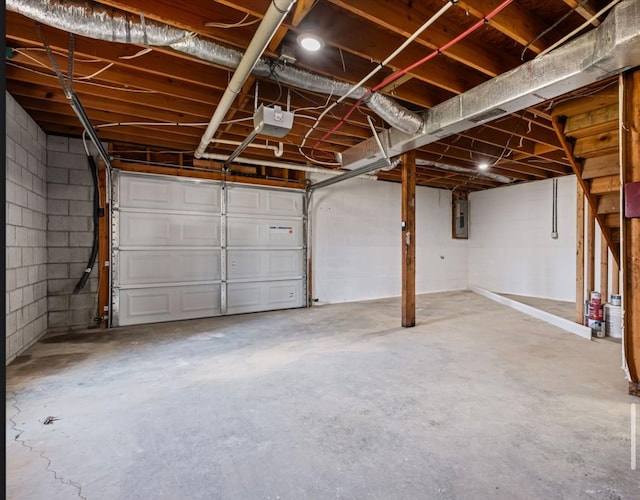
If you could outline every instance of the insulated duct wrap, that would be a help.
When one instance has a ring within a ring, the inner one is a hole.
[[[293,86],[314,92],[341,97],[349,93],[353,85],[308,72],[291,66],[287,66],[283,69],[277,71],[277,78],[280,83]],[[365,100],[365,104],[381,118],[395,128],[408,134],[418,133],[421,129],[423,124],[422,117],[400,105],[392,99],[380,94],[374,93]],[[270,75],[271,69],[267,63],[260,61],[254,69],[254,74],[266,78]],[[365,87],[359,87],[348,96],[356,100],[365,96],[368,91]]]
[[[640,0],[626,0],[617,5],[599,27],[550,52],[429,109],[423,115],[425,125],[420,133],[408,134],[392,129],[385,131],[381,138],[388,155],[395,156],[437,141],[502,116],[522,110],[591,84],[626,70],[640,65]],[[355,169],[381,158],[373,137],[343,152],[340,157],[343,168]]]
[[[160,46],[168,46],[181,40],[188,36],[189,32],[146,19],[143,28],[140,17],[127,14],[91,2],[58,0],[6,0],[6,9],[23,15],[38,22],[66,31],[91,38],[115,42],[138,44],[146,44]]]
[[[167,47],[195,58],[230,69],[236,69],[244,54],[237,50],[221,46],[210,40],[200,38],[193,33],[151,20],[144,20],[144,26],[141,17],[106,8],[99,4],[80,0],[6,0],[6,9],[23,15],[38,22],[66,31],[91,38],[115,42]],[[276,75],[279,82],[306,90],[328,95],[343,96],[351,90],[352,85],[290,66],[278,70]],[[421,130],[423,123],[422,117],[389,98],[379,94],[374,94],[365,101],[368,107],[391,126],[407,134],[414,134]],[[255,66],[252,74],[264,78],[273,78],[272,69],[268,63],[261,60]],[[360,88],[349,96],[354,99],[359,99],[367,92],[367,88]]]
[[[243,53],[237,50],[218,45],[208,40],[202,39],[195,36],[190,36],[170,45],[172,49],[198,59],[209,62],[213,64],[232,69],[236,68],[243,56]]]
[[[512,178],[502,175],[484,171],[474,171],[468,168],[462,167],[419,159],[416,159],[416,165],[423,166],[430,166],[442,170],[461,173],[468,175],[475,175],[480,177],[497,181],[505,184],[513,182]]]

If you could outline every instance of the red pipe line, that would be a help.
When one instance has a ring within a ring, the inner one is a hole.
[[[496,15],[506,7],[514,0],[505,0],[488,14],[456,37],[423,58],[413,63],[407,67],[389,76],[380,83],[368,91],[353,105],[339,122],[315,143],[311,149],[311,153],[323,142],[341,127],[361,103],[374,92],[388,85],[405,74],[440,54],[465,38]]]

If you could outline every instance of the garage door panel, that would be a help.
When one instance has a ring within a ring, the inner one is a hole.
[[[166,209],[171,207],[172,203],[172,185],[162,180],[152,179],[148,177],[133,177],[126,175],[120,177],[120,207],[129,208],[155,208]]]
[[[119,289],[119,324],[123,326],[127,325],[149,323],[214,316],[220,315],[220,284],[211,284],[209,285],[193,285],[129,289]]]
[[[121,212],[120,223],[120,247],[138,246],[220,246],[220,219],[216,216],[191,215],[187,214],[142,212]]]
[[[298,278],[302,276],[304,271],[303,262],[303,254],[298,250],[229,250],[227,259],[228,263],[228,279],[232,280],[237,279],[254,279],[258,280],[262,279],[285,278]]]
[[[179,187],[179,201],[184,210],[205,212],[220,213],[221,201],[220,203],[221,190],[219,185],[213,185],[206,183],[199,184],[181,183]]]
[[[113,308],[116,324],[127,325],[298,307],[305,305],[304,197],[304,193],[266,187],[226,184],[224,191],[220,182],[116,171],[114,192]]]
[[[228,209],[230,214],[267,215],[265,216],[273,215],[291,217],[301,217],[303,214],[303,194],[296,192],[249,188],[231,186],[228,190]]]
[[[301,194],[297,193],[272,191],[274,192],[266,192],[266,213],[270,214],[288,216],[303,216],[303,198]]]
[[[304,305],[303,288],[303,280],[290,280],[288,281],[258,282],[246,283],[228,283],[228,299],[227,313],[234,314],[301,307]]]
[[[303,225],[302,220],[259,219],[244,217],[233,217],[229,216],[227,222],[227,241],[229,246],[279,247],[301,247],[303,244]]]
[[[120,284],[125,285],[167,283],[173,283],[189,281],[217,281],[221,280],[220,263],[220,250],[191,250],[175,249],[173,250],[126,250],[120,252]]]
[[[131,208],[205,212],[220,213],[220,205],[221,187],[219,183],[207,182],[199,182],[135,175],[120,175],[120,195],[119,204],[120,208]]]

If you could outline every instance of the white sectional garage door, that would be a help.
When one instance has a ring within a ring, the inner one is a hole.
[[[114,325],[128,325],[299,307],[305,305],[304,197],[303,192],[164,176],[114,172],[113,222],[112,315]]]
[[[231,184],[227,190],[226,244],[227,248],[227,313],[236,313],[270,310],[303,306],[304,300],[304,256],[303,195],[299,193],[241,187]]]

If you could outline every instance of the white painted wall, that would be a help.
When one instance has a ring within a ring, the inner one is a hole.
[[[313,296],[321,303],[334,303],[397,296],[401,294],[401,185],[357,178],[315,192],[312,199],[311,216],[313,259]],[[446,290],[463,289],[467,287],[467,241],[451,239],[451,219],[450,196],[449,191],[418,187],[416,194],[416,222],[417,242],[416,265],[416,292],[421,293]],[[322,175],[315,175],[313,181],[324,179]]]
[[[477,192],[470,195],[469,256],[469,283],[497,292],[573,301],[575,296],[576,176],[566,176],[558,179],[558,240],[551,239],[552,209],[552,179]]]

